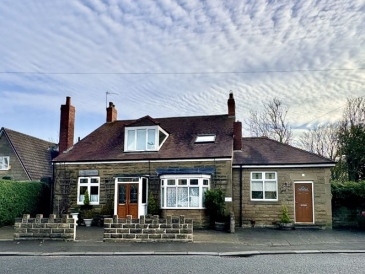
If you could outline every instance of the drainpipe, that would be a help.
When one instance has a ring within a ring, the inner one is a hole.
[[[55,169],[53,161],[52,164],[52,177],[50,187],[50,201],[49,210],[49,214],[53,214],[53,208],[54,194],[54,190],[55,174]]]
[[[240,225],[242,228],[242,203],[243,205],[242,198],[243,198],[242,191],[243,188],[242,183],[242,163],[240,166],[240,174],[239,178],[240,190],[240,210],[239,213],[240,211],[239,219]]]

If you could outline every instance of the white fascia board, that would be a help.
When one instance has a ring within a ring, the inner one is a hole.
[[[249,169],[249,168],[253,169],[251,168],[302,168],[321,167],[333,167],[336,165],[334,164],[304,164],[302,165],[241,165],[233,165],[232,168],[240,168],[240,167]]]
[[[233,159],[231,158],[206,158],[204,159],[184,159],[178,160],[180,159],[166,160],[145,160],[125,161],[103,161],[83,162],[55,162],[52,164],[59,165],[74,165],[85,164],[83,165],[92,164],[113,164],[134,163],[155,163],[176,162],[188,162],[207,161],[205,162],[214,161],[230,161]]]

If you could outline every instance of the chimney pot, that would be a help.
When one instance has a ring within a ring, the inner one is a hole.
[[[231,117],[235,117],[235,102],[232,91],[229,95],[229,98],[227,102],[228,108],[228,116]]]
[[[107,113],[106,122],[115,122],[113,121],[117,120],[117,110],[115,109],[115,105],[111,102],[109,102],[109,107],[106,109]]]

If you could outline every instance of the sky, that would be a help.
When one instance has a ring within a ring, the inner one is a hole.
[[[118,119],[136,119],[148,115],[154,118],[165,117],[227,114],[227,100],[230,92],[234,92],[237,119],[243,122],[243,128],[251,110],[263,111],[263,104],[277,98],[290,108],[286,118],[296,134],[319,124],[325,124],[340,119],[347,99],[365,96],[365,2],[361,0],[295,0],[291,1],[281,0],[211,0],[207,1],[187,0],[39,0],[35,1],[19,0],[0,0],[0,128],[4,127],[49,141],[58,142],[60,111],[60,106],[66,102],[66,96],[70,96],[72,105],[76,107],[75,138],[83,138],[106,122],[106,102],[113,102],[118,112]],[[250,136],[245,128],[242,135]]]

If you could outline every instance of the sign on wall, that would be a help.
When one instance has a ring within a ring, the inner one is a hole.
[[[79,176],[97,176],[99,175],[98,170],[79,170]]]

